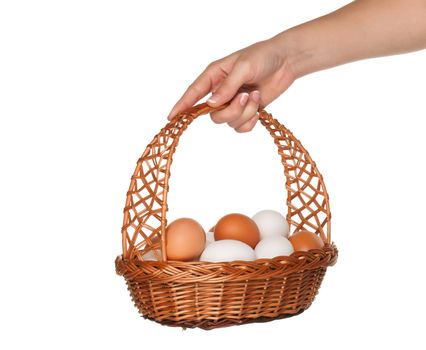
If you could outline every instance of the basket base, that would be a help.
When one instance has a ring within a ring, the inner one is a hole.
[[[264,316],[256,318],[232,319],[220,319],[216,321],[206,320],[195,323],[192,322],[165,320],[160,321],[145,315],[141,315],[144,318],[166,326],[177,327],[182,327],[183,331],[189,328],[199,328],[205,330],[209,330],[237,325],[241,325],[251,323],[260,323],[269,322],[275,320],[293,317],[298,315],[304,312],[307,308],[300,310],[293,314],[283,314],[278,316],[272,317],[268,317]]]

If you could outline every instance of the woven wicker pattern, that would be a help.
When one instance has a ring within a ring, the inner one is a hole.
[[[284,166],[287,194],[287,218],[292,230],[305,229],[318,234],[326,244],[323,249],[295,253],[289,257],[222,263],[186,262],[168,261],[165,252],[165,238],[162,234],[166,227],[168,181],[174,153],[181,135],[191,122],[199,116],[213,110],[205,104],[200,104],[176,116],[154,137],[137,163],[127,195],[122,232],[123,253],[115,260],[117,273],[124,276],[134,303],[144,317],[168,325],[208,329],[256,321],[265,321],[298,314],[310,306],[318,291],[327,268],[335,263],[337,258],[337,247],[331,243],[330,228],[331,217],[326,189],[322,177],[308,153],[290,131],[265,111],[261,110],[259,120],[273,138]],[[153,249],[159,261],[145,261],[142,255]]]

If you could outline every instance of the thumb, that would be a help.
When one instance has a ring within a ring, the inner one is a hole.
[[[229,74],[221,84],[207,101],[208,104],[212,106],[219,106],[224,104],[232,99],[236,94],[242,85],[247,82],[250,76],[250,64],[244,61],[237,61]]]

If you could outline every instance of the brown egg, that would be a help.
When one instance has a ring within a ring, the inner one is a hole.
[[[208,232],[214,232],[215,228],[215,226],[212,226]]]
[[[215,240],[232,239],[241,241],[247,244],[253,248],[256,246],[260,239],[260,235],[258,227],[256,223],[249,217],[245,215],[238,213],[232,213],[222,217],[215,226],[214,230],[214,234]]]
[[[311,249],[321,249],[324,245],[324,243],[320,237],[314,233],[304,230],[296,232],[289,237],[289,239],[295,251],[308,251]]]
[[[204,250],[205,244],[205,233],[203,227],[196,221],[190,218],[180,218],[175,220],[166,227],[166,251],[168,260],[189,261],[196,261]]]

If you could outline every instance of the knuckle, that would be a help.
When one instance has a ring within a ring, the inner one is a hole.
[[[221,65],[222,61],[221,59],[217,59],[219,60],[215,60],[211,62],[206,66],[205,70],[206,72],[209,71],[213,71],[219,67]]]
[[[244,125],[240,127],[235,129],[235,131],[239,133],[243,133],[249,131],[247,127],[247,126]]]
[[[235,121],[229,121],[231,122],[227,122],[228,126],[230,126],[232,128],[236,128],[239,124]]]
[[[213,61],[209,63],[205,68],[206,72],[207,71],[211,69],[216,66],[217,62],[218,61]]]
[[[216,124],[221,124],[225,122],[221,117],[214,113],[211,113],[210,116],[211,120]]]
[[[187,91],[192,93],[196,95],[197,95],[201,94],[201,90],[198,84],[194,83],[192,83],[188,88],[188,90]]]
[[[246,123],[239,127],[234,130],[238,132],[240,133],[243,133],[251,131],[254,127],[256,123],[246,122]]]

